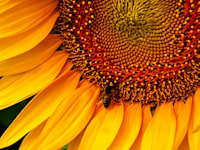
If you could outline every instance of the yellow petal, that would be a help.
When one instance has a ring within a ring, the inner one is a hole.
[[[200,112],[200,88],[198,88],[194,96],[192,106],[191,118],[188,131],[188,135],[189,145],[191,150],[199,150],[200,148],[200,116],[199,118]]]
[[[60,148],[74,139],[85,127],[88,123],[95,109],[95,106],[99,96],[100,90],[96,86],[89,84],[84,85],[84,83],[81,87],[76,90],[72,97],[66,97],[65,101],[61,102],[61,103],[55,111],[55,112],[48,120],[45,126],[43,131],[39,137],[39,147],[37,143],[38,150],[39,149],[56,149]]]
[[[150,106],[143,106],[142,111],[142,123],[140,131],[138,136],[136,140],[133,145],[132,144],[131,150],[140,150],[141,145],[142,141],[143,135],[149,123],[152,118],[151,109],[150,111]]]
[[[186,134],[182,142],[178,148],[178,150],[190,150],[188,140],[188,134]],[[177,149],[172,149],[175,150]]]
[[[66,63],[63,67],[59,74],[59,76],[61,76],[67,72],[70,71],[73,66],[74,65],[70,62],[66,62]]]
[[[176,133],[175,138],[174,145],[173,149],[177,149],[181,143],[185,136],[187,132],[188,128],[188,126],[190,118],[192,102],[192,97],[191,97],[189,98],[188,99],[186,103],[185,103],[182,101],[176,102],[174,106],[175,113],[177,125],[176,126]]]
[[[40,124],[50,116],[52,115],[52,114],[60,103],[60,102],[64,100],[64,98],[71,95],[71,94],[77,86],[78,82],[79,82],[80,74],[76,72],[69,72],[60,77],[51,84],[45,89],[41,92],[33,99],[30,102],[21,112],[4,133],[0,139],[0,148],[2,148],[11,145]]]
[[[8,59],[25,52],[31,49],[37,45],[43,40],[45,39],[45,38],[49,33],[54,25],[55,22],[60,13],[56,12],[53,12],[51,15],[40,24],[32,29],[17,35],[6,38],[4,38],[0,39],[0,61],[2,61]]]
[[[110,146],[114,139],[121,125],[123,118],[124,113],[124,109],[123,104],[119,104],[121,105],[112,105],[107,109],[103,108],[103,105],[102,107],[97,114],[92,120],[86,129],[79,147],[80,150],[86,150],[95,149],[99,148],[103,150],[108,148]]]
[[[170,150],[172,149],[175,136],[176,122],[176,121],[172,103],[164,103],[157,109],[144,134],[143,137],[141,148],[141,150],[145,150],[149,149],[156,150]]]
[[[47,38],[38,45],[32,49],[26,52],[14,57],[7,60],[1,61],[0,62],[0,76],[10,75],[20,73],[31,69],[39,65],[49,58],[56,50],[60,45],[62,42],[62,41],[58,35],[50,34]]]
[[[121,126],[115,139],[111,145],[109,149],[113,150],[122,149],[126,150],[130,149],[130,148],[134,142],[138,134],[141,127],[142,116],[141,105],[140,103],[135,103],[137,104],[131,104],[127,106],[125,106],[124,118]]]
[[[0,9],[1,11],[1,7],[8,3],[10,1],[8,0],[4,0],[0,1]]]
[[[1,0],[0,3],[0,13],[5,12],[5,11],[10,9],[18,5],[20,5],[20,3],[25,3],[26,0]],[[38,0],[32,0],[34,2]]]
[[[192,118],[191,116],[192,120],[192,124],[193,132],[197,132],[200,131],[200,116],[199,118],[200,110],[200,106],[199,108],[200,104],[200,88],[198,88],[194,96],[192,107]]]
[[[34,148],[32,148],[33,146],[33,140],[37,139],[37,138],[40,134],[46,122],[45,120],[43,123],[42,123],[34,129],[29,133],[28,132],[28,136],[27,134],[26,136],[23,140],[20,146],[19,150],[29,150]]]
[[[3,109],[15,104],[35,94],[41,90],[43,88],[52,82],[56,77],[65,63],[67,56],[67,54],[63,52],[56,52],[50,59],[36,68],[27,72],[10,76],[3,77],[0,81],[0,109]]]
[[[6,4],[13,6],[10,8],[5,10],[4,12],[0,13],[0,38],[4,38],[6,37],[15,35],[26,31],[34,27],[40,23],[48,17],[53,11],[56,8],[58,1],[52,0],[35,0],[33,1],[25,1],[20,3],[12,2],[16,5]]]
[[[85,131],[84,129],[74,140],[70,142],[68,147],[67,150],[78,150],[80,143],[82,139],[83,135]]]

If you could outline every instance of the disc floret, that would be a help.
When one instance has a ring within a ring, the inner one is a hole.
[[[113,99],[121,99],[127,102],[139,102],[143,104],[160,104],[167,101],[176,101],[181,100],[185,101],[188,97],[192,95],[200,83],[200,4],[199,0],[159,0],[118,0],[114,1],[106,0],[80,0],[76,1],[72,0],[62,0],[59,5],[59,9],[61,14],[58,20],[58,29],[64,40],[62,47],[70,54],[68,61],[73,62],[75,68],[83,73],[83,77],[87,79],[91,82],[99,85],[102,91],[108,86],[112,86],[116,94],[113,94]]]

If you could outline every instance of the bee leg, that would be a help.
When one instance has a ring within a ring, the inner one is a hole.
[[[102,101],[100,99],[96,104],[96,106],[98,106],[102,105]]]
[[[103,94],[100,94],[100,96],[96,104],[98,106],[102,105],[103,104],[102,100],[103,98]]]
[[[116,104],[120,104],[122,103],[118,100],[114,98],[113,97],[113,102]]]

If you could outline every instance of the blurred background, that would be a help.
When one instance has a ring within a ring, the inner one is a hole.
[[[32,98],[30,98],[26,100],[21,102],[6,109],[2,110],[0,110],[0,135],[4,134],[3,133],[9,125],[15,118],[17,115],[26,105],[31,99]],[[21,144],[22,138],[21,140],[9,147],[2,149],[0,150],[18,150],[19,148],[20,142]]]

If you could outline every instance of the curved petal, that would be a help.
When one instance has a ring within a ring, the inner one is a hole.
[[[68,147],[67,150],[78,150],[80,143],[82,139],[83,135],[85,131],[84,129],[75,139],[72,139],[74,140],[70,142]]]
[[[16,35],[17,34],[24,32],[34,27],[40,23],[48,17],[55,9],[57,5],[58,1],[52,0],[37,0],[32,1],[26,1],[19,3],[21,2],[16,3],[15,1],[12,3],[16,4],[13,6],[13,4],[11,5],[12,7],[1,13],[0,14],[0,38],[3,38]]]
[[[189,98],[188,99],[186,103],[185,103],[182,101],[176,102],[174,106],[175,113],[177,124],[176,129],[176,133],[174,142],[174,146],[173,149],[176,150],[179,146],[184,138],[187,132],[188,128],[188,126],[190,118],[192,102],[192,97],[191,97]]]
[[[72,97],[68,97],[59,105],[54,114],[50,117],[45,126],[44,129],[39,137],[39,147],[37,144],[38,149],[56,149],[60,148],[74,139],[85,127],[88,123],[95,109],[96,102],[99,96],[100,90],[96,86],[89,84],[84,85],[84,83],[82,86],[75,91]]]
[[[70,71],[73,66],[74,65],[70,62],[66,62],[59,74],[58,76],[62,76],[63,75],[67,72]]]
[[[6,12],[5,11],[10,9],[18,5],[20,5],[20,4],[25,2],[27,0],[1,0],[0,3],[0,15],[2,12]],[[34,1],[38,1],[36,0],[31,0]]]
[[[142,116],[141,105],[140,103],[134,103],[136,104],[125,105],[125,107],[124,118],[121,126],[115,139],[109,148],[110,149],[112,150],[113,149],[115,150],[120,149],[118,150],[122,149],[126,150],[130,149],[130,148],[134,142],[138,135],[139,131],[141,127]]]
[[[186,134],[182,142],[178,148],[178,150],[190,150],[188,140],[188,134]],[[175,148],[174,150],[176,150]]]
[[[198,88],[194,96],[193,101],[192,107],[191,118],[188,131],[188,137],[189,145],[191,150],[196,150],[200,149],[200,116],[199,118],[200,110],[200,88]]]
[[[59,35],[49,34],[51,35],[47,36],[45,40],[43,41],[38,45],[32,49],[26,52],[14,57],[7,60],[1,61],[0,62],[0,76],[10,75],[19,73],[24,72],[33,68],[39,65],[49,58],[56,50],[60,45],[62,42]]]
[[[20,113],[17,117],[11,124],[8,128],[4,133],[0,139],[0,148],[2,148],[11,145],[40,124],[50,116],[52,115],[52,114],[60,103],[60,102],[64,100],[64,98],[71,95],[71,94],[75,89],[76,88],[80,78],[80,74],[77,72],[69,72],[60,77],[42,91],[33,99],[30,102]]]
[[[193,99],[192,110],[192,115],[191,120],[192,118],[192,124],[193,132],[199,132],[200,130],[200,116],[199,118],[200,110],[200,106],[199,108],[200,104],[200,88],[198,88],[195,94]]]
[[[26,136],[23,140],[20,146],[19,150],[28,150],[33,149],[33,140],[35,140],[40,134],[46,122],[45,120],[43,123],[42,123],[34,129],[29,133],[28,132],[28,136],[27,134]]]
[[[138,136],[136,140],[133,145],[132,144],[131,150],[139,150],[142,148],[140,148],[141,146],[143,135],[149,123],[152,118],[151,109],[150,111],[150,106],[146,106],[148,105],[144,106],[143,105],[142,112],[142,123],[140,131]]]
[[[107,109],[106,109],[102,106],[98,113],[97,114],[91,121],[87,128],[86,129],[79,147],[80,150],[85,149],[89,150],[90,149],[94,149],[98,148],[103,149],[108,149],[109,145],[110,146],[118,132],[122,122],[124,114],[124,109],[123,104],[119,105],[112,105]]]
[[[0,2],[0,9],[1,7],[2,6],[8,3],[10,1],[8,0],[3,0],[1,1]]]
[[[51,15],[40,24],[37,26],[27,31],[17,35],[5,38],[1,38],[0,41],[0,61],[2,61],[8,59],[25,52],[31,49],[37,45],[43,40],[45,39],[45,38],[49,33],[53,27],[56,20],[59,15],[59,13],[57,12],[53,12]]]
[[[3,109],[15,104],[31,96],[32,96],[38,92],[43,88],[52,82],[57,76],[65,63],[67,56],[67,54],[63,52],[56,52],[50,59],[36,68],[27,72],[10,76],[3,77],[0,81],[0,109]]]
[[[143,136],[141,148],[141,150],[148,150],[146,149],[158,150],[162,149],[163,150],[170,150],[172,149],[175,136],[176,124],[175,113],[174,115],[173,105],[170,103],[165,103],[160,106],[157,109],[145,132]]]

